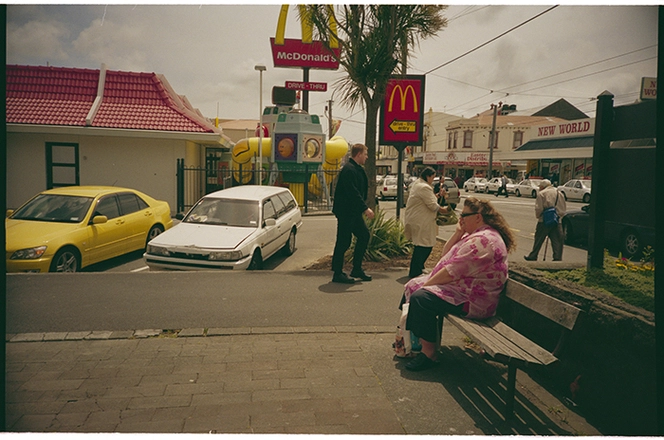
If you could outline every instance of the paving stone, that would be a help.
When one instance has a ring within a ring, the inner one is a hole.
[[[55,418],[56,414],[51,414],[37,415],[25,414],[11,426],[7,427],[9,431],[16,432],[46,432]]]
[[[77,340],[82,340],[92,332],[86,331],[82,331],[84,332],[68,332],[65,338],[66,341]]]
[[[83,339],[98,340],[104,340],[109,339],[113,332],[109,331],[93,331]]]
[[[220,382],[194,383],[192,382],[185,384],[171,384],[167,385],[164,395],[185,395],[216,394],[220,394],[224,392],[224,383]]]
[[[83,381],[82,378],[78,380],[49,380],[37,381],[31,380],[24,383],[21,389],[27,391],[34,391],[57,390],[76,389],[80,386]]]
[[[157,336],[161,334],[161,330],[157,329],[144,329],[140,330],[135,330],[133,334],[133,337],[138,338],[145,338]]]
[[[269,412],[255,415],[251,419],[251,425],[253,429],[260,430],[266,428],[273,427],[271,428],[281,427],[281,432],[285,432],[285,428],[289,426],[312,426],[316,424],[316,417],[313,411],[309,410],[310,411],[304,411],[284,413],[273,413]]]
[[[129,330],[125,331],[113,331],[109,337],[109,339],[113,340],[116,339],[127,339],[133,337],[134,333],[133,331]]]
[[[239,403],[252,402],[252,392],[237,392],[231,393],[227,392],[222,394],[209,394],[195,395],[192,397],[191,406],[195,406],[218,405],[230,403],[234,404]]]
[[[133,398],[128,405],[128,409],[152,408],[183,407],[189,406],[192,400],[192,395],[171,395],[169,396],[137,397]]]
[[[257,390],[252,393],[252,401],[273,401],[277,400],[282,401],[287,400],[308,399],[312,397],[312,395],[308,389],[279,389],[275,390]]]
[[[247,327],[245,328],[209,328],[207,332],[207,336],[216,336],[237,335],[247,335],[251,333],[251,328]]]
[[[66,340],[67,332],[46,332],[48,333],[44,333],[44,336],[43,341],[62,341]]]
[[[9,341],[12,342],[40,342],[42,341],[44,337],[44,333],[20,333],[22,334],[17,334]]]
[[[272,334],[280,334],[284,333],[293,334],[293,328],[286,326],[284,327],[251,327],[251,334],[257,335]]]
[[[142,422],[126,422],[124,421],[117,425],[115,429],[117,432],[134,433],[178,433],[183,432],[184,420],[177,419],[173,420],[166,420]]]
[[[205,329],[203,328],[186,328],[188,329],[183,329],[179,332],[177,336],[180,337],[188,337],[205,336]]]

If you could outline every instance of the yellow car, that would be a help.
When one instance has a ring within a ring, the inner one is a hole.
[[[132,189],[97,186],[70,186],[44,191],[38,194],[15,211],[7,210],[6,227],[6,272],[75,272],[89,265],[134,251],[145,248],[149,241],[172,226],[169,204]]]

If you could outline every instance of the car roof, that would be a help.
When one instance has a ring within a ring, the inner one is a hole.
[[[44,194],[50,194],[74,196],[95,197],[102,195],[126,191],[133,192],[138,192],[135,190],[121,187],[105,186],[67,186],[65,187],[61,187],[48,190],[41,192]]]
[[[205,198],[216,198],[235,199],[260,201],[266,198],[276,194],[288,191],[288,189],[283,187],[252,185],[242,185],[221,190],[205,195]]]

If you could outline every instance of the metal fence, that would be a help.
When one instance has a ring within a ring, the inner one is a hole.
[[[318,164],[303,165],[303,171],[280,171],[274,167],[270,170],[262,169],[263,185],[288,187],[292,191],[304,214],[309,214],[319,212],[330,212],[332,208],[333,193],[339,170],[323,170]],[[260,172],[249,165],[233,170],[226,168],[212,168],[188,167],[184,165],[184,159],[177,159],[177,213],[184,213],[206,194],[231,187],[258,183]]]

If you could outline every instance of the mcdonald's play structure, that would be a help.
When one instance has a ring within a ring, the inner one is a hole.
[[[262,149],[260,153],[264,160],[260,165],[261,169],[270,169],[270,173],[264,173],[262,184],[273,185],[280,174],[282,183],[288,183],[289,188],[296,198],[300,206],[304,206],[304,184],[308,183],[308,191],[330,201],[330,185],[341,165],[341,159],[348,153],[349,145],[343,137],[335,136],[327,141],[319,117],[297,109],[292,109],[286,112],[284,107],[265,107],[264,115],[268,115],[267,125],[267,136],[262,138]],[[231,166],[234,180],[246,185],[253,179],[252,162],[257,160],[259,153],[260,136],[239,140],[232,149],[232,161]],[[277,118],[271,125],[269,120],[270,116]],[[265,158],[270,158],[269,163],[265,163]],[[309,182],[305,179],[310,175]]]

